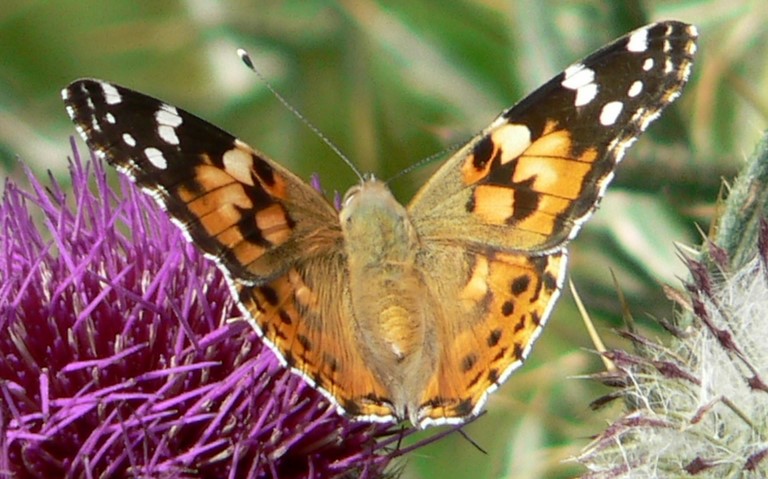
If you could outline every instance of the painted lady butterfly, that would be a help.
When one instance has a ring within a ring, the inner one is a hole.
[[[479,413],[490,393],[522,364],[549,317],[562,285],[566,263],[566,247],[596,207],[627,148],[680,93],[691,70],[697,32],[692,26],[670,20],[639,28],[571,66],[510,109],[444,163],[405,208],[396,201],[385,184],[371,178],[347,191],[340,213],[321,194],[292,173],[228,133],[184,111],[124,87],[93,79],[77,80],[62,91],[67,110],[89,146],[154,197],[186,235],[226,273],[234,295],[249,321],[284,362],[330,399],[340,411],[356,419],[385,422],[408,418],[416,426],[460,423]]]

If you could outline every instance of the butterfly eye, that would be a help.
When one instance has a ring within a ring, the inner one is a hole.
[[[360,192],[362,188],[358,185],[350,188],[345,194],[342,199],[340,212],[339,213],[339,218],[343,225],[347,226],[347,227],[351,226],[352,221],[352,217],[350,205]]]
[[[352,199],[360,192],[362,188],[358,185],[350,188],[345,194],[342,200],[342,209],[347,208]]]

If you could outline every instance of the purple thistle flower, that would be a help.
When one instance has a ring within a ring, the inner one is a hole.
[[[403,437],[385,426],[351,422],[339,416],[323,397],[284,367],[244,321],[229,321],[240,316],[222,274],[190,244],[148,197],[121,176],[118,193],[110,188],[101,161],[83,163],[76,151],[71,165],[72,191],[66,193],[54,180],[46,187],[27,171],[30,185],[28,192],[7,180],[0,210],[0,477],[338,477],[380,477],[391,460],[404,452],[388,447]]]

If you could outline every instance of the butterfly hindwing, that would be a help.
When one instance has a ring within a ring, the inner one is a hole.
[[[423,424],[459,423],[479,413],[489,393],[495,390],[526,359],[534,342],[542,331],[559,294],[566,264],[566,251],[562,251],[548,255],[534,256],[517,253],[474,253],[458,246],[439,245],[425,252],[431,259],[430,265],[433,271],[450,271],[451,275],[427,276],[428,288],[443,300],[436,315],[443,324],[439,341],[441,345],[439,369],[423,392],[419,405],[419,416]]]
[[[372,421],[390,421],[395,419],[390,394],[356,344],[361,340],[349,323],[353,315],[349,302],[349,285],[344,267],[345,259],[341,254],[333,253],[307,259],[274,281],[255,287],[237,283],[234,287],[235,293],[249,320],[263,332],[264,336],[290,367],[298,372],[339,406],[345,413]]]

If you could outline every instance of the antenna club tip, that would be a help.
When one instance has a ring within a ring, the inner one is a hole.
[[[254,66],[250,57],[248,53],[245,49],[239,48],[237,50],[237,54],[241,60],[245,65],[251,69],[254,69]]]

